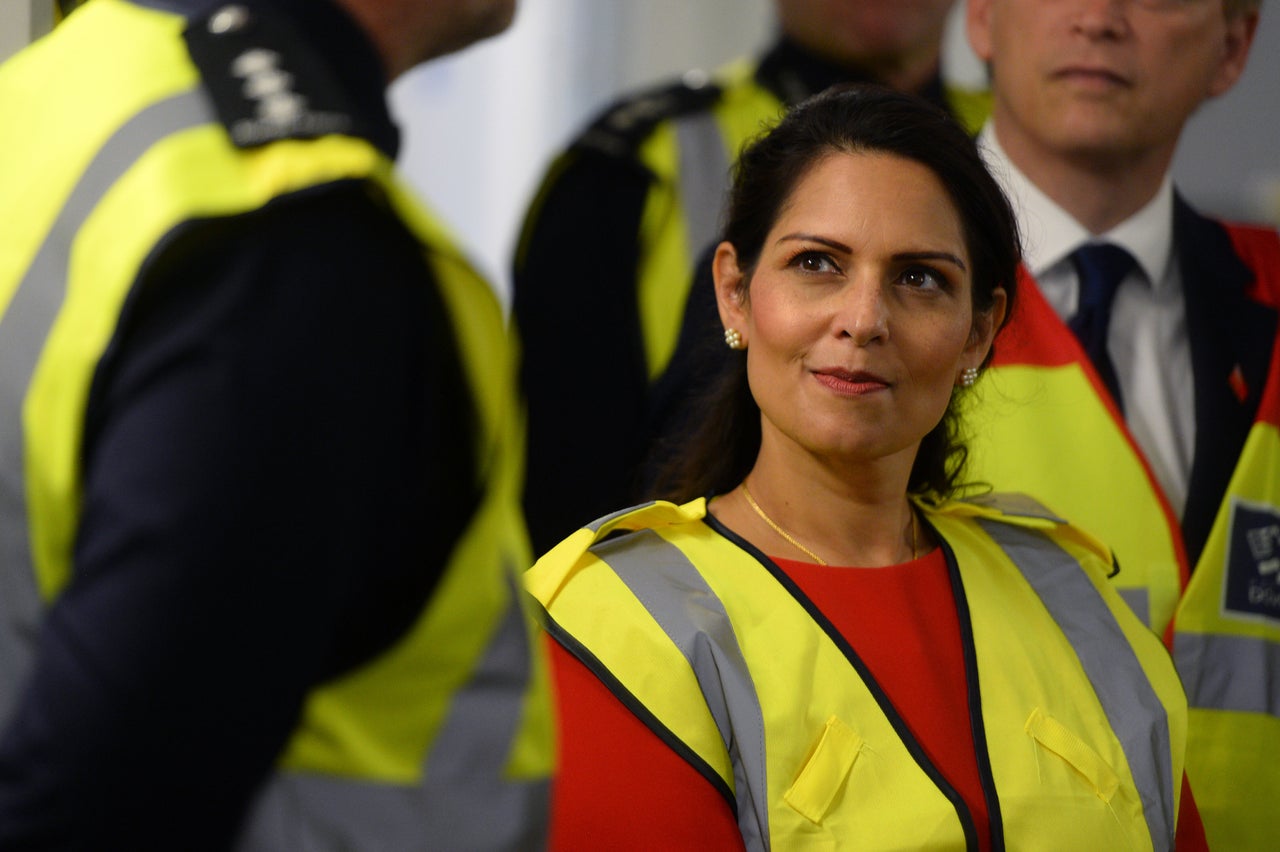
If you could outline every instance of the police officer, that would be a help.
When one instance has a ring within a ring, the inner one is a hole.
[[[279,849],[537,848],[542,841],[551,753],[545,672],[515,574],[529,553],[518,509],[511,361],[492,294],[393,173],[398,136],[385,101],[387,83],[410,67],[504,29],[514,13],[511,0],[249,0],[231,5],[94,0],[0,69],[0,211],[0,691],[0,848]]]

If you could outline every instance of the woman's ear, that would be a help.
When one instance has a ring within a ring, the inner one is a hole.
[[[980,367],[986,359],[995,335],[1004,321],[1007,309],[1007,294],[1003,287],[996,287],[992,293],[992,306],[986,311],[975,315],[968,344],[965,349],[966,356],[973,359],[970,366]]]
[[[716,248],[712,262],[712,268],[719,316],[725,329],[737,329],[742,335],[745,342],[747,319],[747,294],[743,273],[739,266],[736,250],[730,242],[722,241]]]

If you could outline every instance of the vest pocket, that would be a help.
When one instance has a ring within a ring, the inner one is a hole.
[[[836,796],[861,752],[864,740],[851,728],[834,715],[828,719],[818,740],[790,787],[782,796],[789,806],[814,824],[821,824]]]
[[[1066,762],[1086,782],[1091,785],[1098,798],[1109,805],[1120,787],[1120,778],[1108,763],[1087,743],[1059,722],[1046,714],[1038,707],[1032,711],[1023,728],[1037,743]]]

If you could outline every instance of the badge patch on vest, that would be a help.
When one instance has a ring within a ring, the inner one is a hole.
[[[1258,617],[1280,621],[1280,512],[1270,506],[1233,500],[1228,549],[1224,595],[1224,614],[1245,616],[1252,620]]]
[[[324,66],[284,19],[274,15],[267,9],[230,4],[216,9],[206,17],[194,19],[184,34],[192,60],[201,71],[204,82],[219,118],[238,147],[247,148],[289,138],[313,138],[329,134],[353,134],[352,111],[346,106],[344,93]]]

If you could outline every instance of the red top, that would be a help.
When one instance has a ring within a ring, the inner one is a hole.
[[[700,774],[628,710],[580,661],[551,641],[553,670],[559,697],[560,763],[552,809],[551,850],[739,850],[744,848],[731,804]],[[943,552],[939,547],[919,560],[886,569],[837,568],[775,558],[777,563],[856,651],[938,770],[959,793],[974,818],[981,851],[990,850],[989,818],[981,787],[969,719],[967,693],[960,628]],[[1182,815],[1178,835],[1178,850],[1208,848],[1184,778]]]
[[[777,558],[773,559],[827,617],[858,654],[943,777],[954,786],[974,818],[980,851],[990,850],[989,819],[978,770],[971,728],[961,633],[943,549],[938,548],[916,561],[884,568],[836,568]]]

